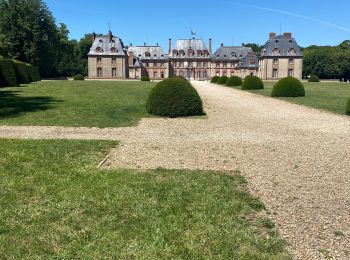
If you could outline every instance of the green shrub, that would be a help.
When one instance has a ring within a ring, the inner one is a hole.
[[[225,84],[226,85],[228,78],[227,76],[222,76],[218,79],[217,83],[220,84]]]
[[[26,64],[22,62],[14,60],[14,66],[16,73],[18,83],[21,83],[26,84],[30,83],[30,81],[28,73]]]
[[[74,76],[73,79],[74,80],[83,80],[86,78],[83,76],[84,75],[78,74]]]
[[[26,64],[29,77],[30,81],[32,82],[36,82],[41,80],[40,71],[39,73],[39,68],[30,64]]]
[[[3,59],[1,60],[0,61],[0,72],[1,76],[0,77],[0,86],[16,86],[18,82],[17,83],[17,78],[14,63],[12,60],[8,59]]]
[[[158,83],[151,91],[146,104],[147,112],[151,114],[162,116],[173,117],[188,116],[203,115],[203,108],[202,101],[197,92],[189,82],[182,79],[170,78]]]
[[[240,77],[236,76],[231,76],[227,81],[226,86],[241,86],[242,84],[242,79]]]
[[[262,81],[259,77],[255,76],[248,75],[244,80],[241,89],[244,90],[251,90],[260,89],[264,89],[264,85]]]
[[[271,96],[274,97],[294,97],[305,96],[305,90],[303,84],[297,79],[293,77],[287,77],[280,80],[274,85]]]
[[[149,76],[142,76],[141,79],[141,81],[150,81],[150,80]]]
[[[350,116],[350,97],[347,103],[346,110],[346,114]]]
[[[172,77],[172,79],[176,79],[181,80],[188,82],[188,80],[183,76],[176,76]]]
[[[319,77],[315,75],[313,75],[309,77],[308,82],[320,82]]]
[[[217,83],[220,77],[218,76],[214,76],[211,80],[210,82],[213,83]]]

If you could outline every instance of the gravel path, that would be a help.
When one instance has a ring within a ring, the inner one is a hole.
[[[295,259],[350,259],[350,119],[345,116],[339,116],[326,112],[295,105],[289,103],[203,82],[193,82],[205,103],[207,118],[169,119],[142,119],[138,127],[107,129],[87,128],[0,126],[0,137],[35,138],[60,138],[120,140],[121,144],[112,151],[103,166],[109,168],[117,167],[130,168],[163,168],[239,171],[246,177],[253,193],[260,197],[267,207],[280,232],[290,245]]]

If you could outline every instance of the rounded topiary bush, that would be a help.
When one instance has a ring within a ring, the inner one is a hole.
[[[350,116],[350,97],[347,103],[346,110],[346,114]]]
[[[160,82],[152,89],[150,93],[146,104],[147,112],[150,114],[162,116],[173,117],[188,116],[203,115],[203,108],[202,101],[197,92],[191,84],[187,81],[180,79],[169,78]]]
[[[217,83],[220,77],[218,76],[214,76],[211,80],[210,82],[213,83]]]
[[[227,81],[226,86],[241,86],[242,84],[242,79],[240,77],[236,76],[231,76]]]
[[[187,83],[188,80],[183,76],[176,76],[172,77],[172,79],[176,79],[186,81]]]
[[[320,82],[319,77],[315,75],[313,75],[309,77],[308,82]]]
[[[297,79],[293,77],[287,77],[280,80],[274,85],[271,96],[274,97],[296,97],[305,96],[305,90],[303,84]]]
[[[78,74],[74,76],[73,79],[74,80],[84,80],[85,79],[83,75],[79,74]]]
[[[228,77],[226,76],[222,76],[218,79],[217,83],[220,84],[225,84],[225,86],[228,80]]]
[[[150,81],[150,80],[149,76],[142,76],[141,79],[141,81]]]
[[[255,76],[248,75],[244,80],[241,89],[244,90],[251,90],[260,89],[264,89],[264,85],[262,81],[259,77]]]

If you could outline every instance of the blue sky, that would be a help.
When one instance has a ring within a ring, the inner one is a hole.
[[[94,32],[107,34],[109,22],[110,23],[113,34],[123,39],[125,44],[141,45],[146,42],[151,45],[158,43],[167,50],[168,38],[176,39],[190,37],[191,29],[196,31],[196,37],[206,39],[213,38],[213,48],[218,47],[222,41],[226,45],[239,45],[243,43],[253,42],[261,44],[265,43],[270,32],[291,31],[301,47],[314,44],[321,45],[336,45],[343,41],[350,38],[350,21],[349,16],[350,0],[335,0],[331,1],[315,0],[293,0],[289,1],[275,0],[217,0],[213,1],[205,0],[198,1],[192,0],[161,1],[157,0],[148,1],[134,0],[129,1],[107,0],[102,1],[80,0],[45,0],[58,23],[63,22],[67,24],[70,31],[70,38],[79,40],[85,33]]]

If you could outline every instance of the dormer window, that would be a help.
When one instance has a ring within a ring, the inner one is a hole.
[[[275,43],[279,43],[279,40],[275,40]]]
[[[278,55],[280,52],[281,51],[277,48],[275,48],[272,50],[273,54]]]
[[[100,38],[99,43],[103,43],[103,40],[101,39]]]
[[[164,54],[161,54],[161,57],[164,57]]]
[[[188,52],[188,56],[194,56],[194,51],[191,49],[189,49]]]
[[[185,51],[184,50],[180,50],[179,53],[180,56],[185,56]]]
[[[291,55],[295,55],[296,53],[294,48],[290,48],[288,51],[289,54]]]
[[[157,57],[157,54],[154,54],[153,57]]]
[[[151,57],[151,56],[150,52],[145,52],[145,57]]]
[[[97,47],[95,51],[99,53],[102,53],[103,51],[104,50],[100,47]]]
[[[113,43],[115,43],[115,40],[110,41]]]
[[[237,56],[235,52],[232,52],[231,54],[231,58],[236,58]]]
[[[289,43],[293,43],[293,41],[291,40],[289,40]]]
[[[111,50],[112,53],[116,53],[117,51],[118,50],[114,47],[112,47]]]
[[[203,54],[204,53],[200,50],[197,50],[197,56],[202,56]]]
[[[227,56],[228,55],[224,55],[225,59]]]

